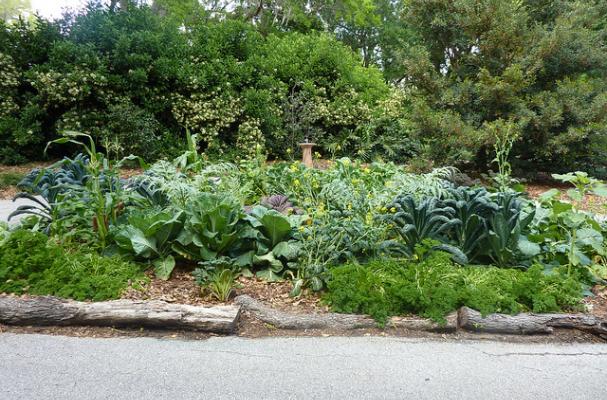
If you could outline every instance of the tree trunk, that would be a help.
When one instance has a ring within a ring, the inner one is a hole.
[[[316,314],[295,314],[276,310],[246,295],[242,295],[235,298],[235,303],[241,305],[243,309],[249,312],[258,319],[277,328],[291,330],[316,329],[349,330],[357,329],[374,328],[378,326],[376,320],[364,315],[340,314],[336,313]],[[431,320],[417,317],[395,317],[386,322],[386,327],[399,328],[420,331],[433,331],[438,332],[455,331],[457,318],[456,313],[448,315],[446,324],[439,324]]]
[[[479,332],[514,334],[549,334],[553,332],[553,328],[559,328],[576,329],[600,335],[607,335],[607,321],[591,315],[581,314],[542,314],[524,313],[516,315],[496,314],[491,314],[484,317],[477,311],[463,306],[459,311],[458,326],[463,329]]]
[[[230,305],[226,306],[203,307],[168,303],[161,301],[143,301],[121,300],[91,303],[70,301],[48,296],[24,298],[0,296],[0,322],[13,325],[85,325],[108,326],[137,327],[147,327],[167,329],[182,329],[211,332],[230,333],[234,331],[240,311],[240,307]]]

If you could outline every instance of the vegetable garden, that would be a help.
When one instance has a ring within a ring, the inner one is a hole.
[[[66,158],[47,168],[34,169],[18,185],[25,191],[16,197],[28,198],[34,203],[19,207],[10,217],[21,217],[19,224],[3,225],[0,238],[0,292],[36,295],[53,295],[81,300],[119,299],[125,289],[140,290],[151,280],[170,280],[175,270],[192,274],[200,286],[200,296],[212,302],[229,302],[244,282],[290,282],[292,297],[319,297],[331,310],[372,315],[381,325],[392,315],[415,314],[441,322],[447,314],[465,305],[484,314],[495,313],[585,311],[583,297],[591,294],[589,289],[606,278],[606,225],[599,215],[577,208],[575,201],[589,194],[605,196],[606,185],[581,173],[554,176],[572,186],[565,194],[554,188],[534,200],[504,184],[513,180],[503,175],[486,186],[458,186],[455,168],[440,168],[426,174],[414,174],[392,163],[363,164],[341,157],[324,168],[307,168],[298,162],[266,162],[262,156],[235,164],[204,161],[193,148],[171,161],[162,160],[150,165],[141,162],[142,172],[123,179],[120,166],[138,159],[132,156],[116,162],[107,158],[88,135],[70,132],[50,145],[72,142],[84,150],[73,159]]]
[[[228,303],[229,315],[241,312],[230,304],[245,304],[275,318],[265,307],[278,296],[305,314],[321,313],[327,322],[345,326],[394,323],[394,318],[424,318],[426,326],[452,326],[454,311],[471,326],[493,314],[541,313],[555,324],[570,324],[566,317],[548,317],[545,313],[578,313],[575,320],[607,331],[607,234],[606,205],[607,47],[607,7],[599,0],[541,2],[524,0],[490,1],[413,0],[238,2],[152,0],[95,2],[52,21],[38,16],[23,18],[6,4],[0,27],[0,164],[12,165],[30,162],[37,168],[0,166],[0,197],[17,199],[8,222],[0,222],[0,321],[4,304],[47,294],[84,303],[52,301],[51,307],[67,310],[92,304],[116,312],[102,300],[144,301],[157,300],[186,304],[155,305],[154,312],[189,312],[189,306]],[[314,167],[301,162],[298,144],[314,142]],[[206,310],[197,314],[204,325]],[[604,322],[587,322],[595,315]]]

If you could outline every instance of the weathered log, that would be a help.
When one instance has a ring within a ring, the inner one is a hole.
[[[247,295],[242,295],[235,298],[235,303],[241,305],[243,309],[249,312],[256,318],[279,329],[295,330],[318,329],[351,330],[355,329],[374,328],[378,326],[376,320],[364,315],[329,313],[320,313],[302,314],[286,312],[274,309]],[[448,316],[445,324],[439,324],[431,320],[417,317],[394,317],[386,323],[386,327],[401,328],[412,330],[443,332],[456,330],[457,314],[453,313]]]
[[[462,329],[479,332],[513,334],[548,334],[552,333],[554,328],[559,328],[576,329],[600,335],[607,335],[607,321],[603,319],[590,315],[584,314],[545,314],[523,313],[515,315],[497,314],[490,314],[483,317],[478,311],[465,307],[461,307],[458,313],[458,326]]]
[[[121,300],[89,303],[65,300],[49,296],[24,298],[5,296],[0,296],[0,322],[15,325],[82,325],[136,327],[149,327],[167,329],[182,329],[211,332],[226,333],[232,332],[235,328],[240,311],[240,307],[231,305],[223,306],[203,307],[168,303],[161,301],[143,301]]]

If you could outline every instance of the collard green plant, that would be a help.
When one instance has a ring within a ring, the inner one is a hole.
[[[127,224],[119,227],[113,233],[113,237],[116,244],[121,250],[139,259],[148,260],[153,264],[155,273],[158,278],[165,280],[169,278],[175,266],[175,259],[172,253],[174,244],[177,238],[182,233],[185,217],[185,213],[181,211],[174,212],[170,211],[157,212],[151,211],[146,212],[138,211],[129,215]]]
[[[279,280],[286,267],[292,265],[291,263],[297,259],[301,251],[301,244],[293,238],[294,231],[301,222],[301,218],[295,216],[291,218],[284,215],[279,212],[262,206],[258,206],[253,208],[246,218],[256,232],[255,239],[255,252],[252,259],[252,264],[263,268],[256,273],[258,277],[271,281]]]
[[[175,250],[184,257],[205,262],[211,262],[220,257],[231,257],[237,265],[249,265],[252,254],[247,243],[255,237],[255,233],[252,229],[243,219],[244,214],[240,205],[237,201],[218,195],[206,193],[202,193],[196,198],[191,200],[188,209],[184,210],[186,214],[186,220],[183,231],[178,236]]]

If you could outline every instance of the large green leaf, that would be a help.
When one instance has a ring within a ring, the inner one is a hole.
[[[301,247],[299,243],[294,241],[287,242],[281,242],[276,245],[272,251],[275,257],[283,258],[288,261],[297,259],[300,251]]]
[[[601,232],[595,230],[591,228],[583,228],[576,231],[577,243],[582,246],[588,246],[592,247],[595,251],[604,251],[603,244],[604,239]]]
[[[281,276],[274,272],[271,268],[268,268],[257,272],[256,275],[259,278],[265,280],[269,282],[275,282],[284,280]]]
[[[140,231],[136,231],[135,235],[131,239],[132,246],[134,251],[137,256],[148,257],[153,253],[157,253],[156,244],[156,240],[153,238],[146,238]]]
[[[174,256],[170,255],[164,258],[159,258],[153,261],[154,269],[156,275],[159,279],[166,280],[169,278],[175,266],[175,261]]]
[[[536,243],[529,241],[526,237],[522,236],[519,240],[517,244],[518,249],[524,256],[529,258],[534,257],[541,252],[541,247]]]
[[[273,210],[269,210],[260,220],[262,227],[260,227],[263,233],[270,241],[270,247],[272,248],[289,237],[291,232],[291,225],[288,219],[281,214]]]

